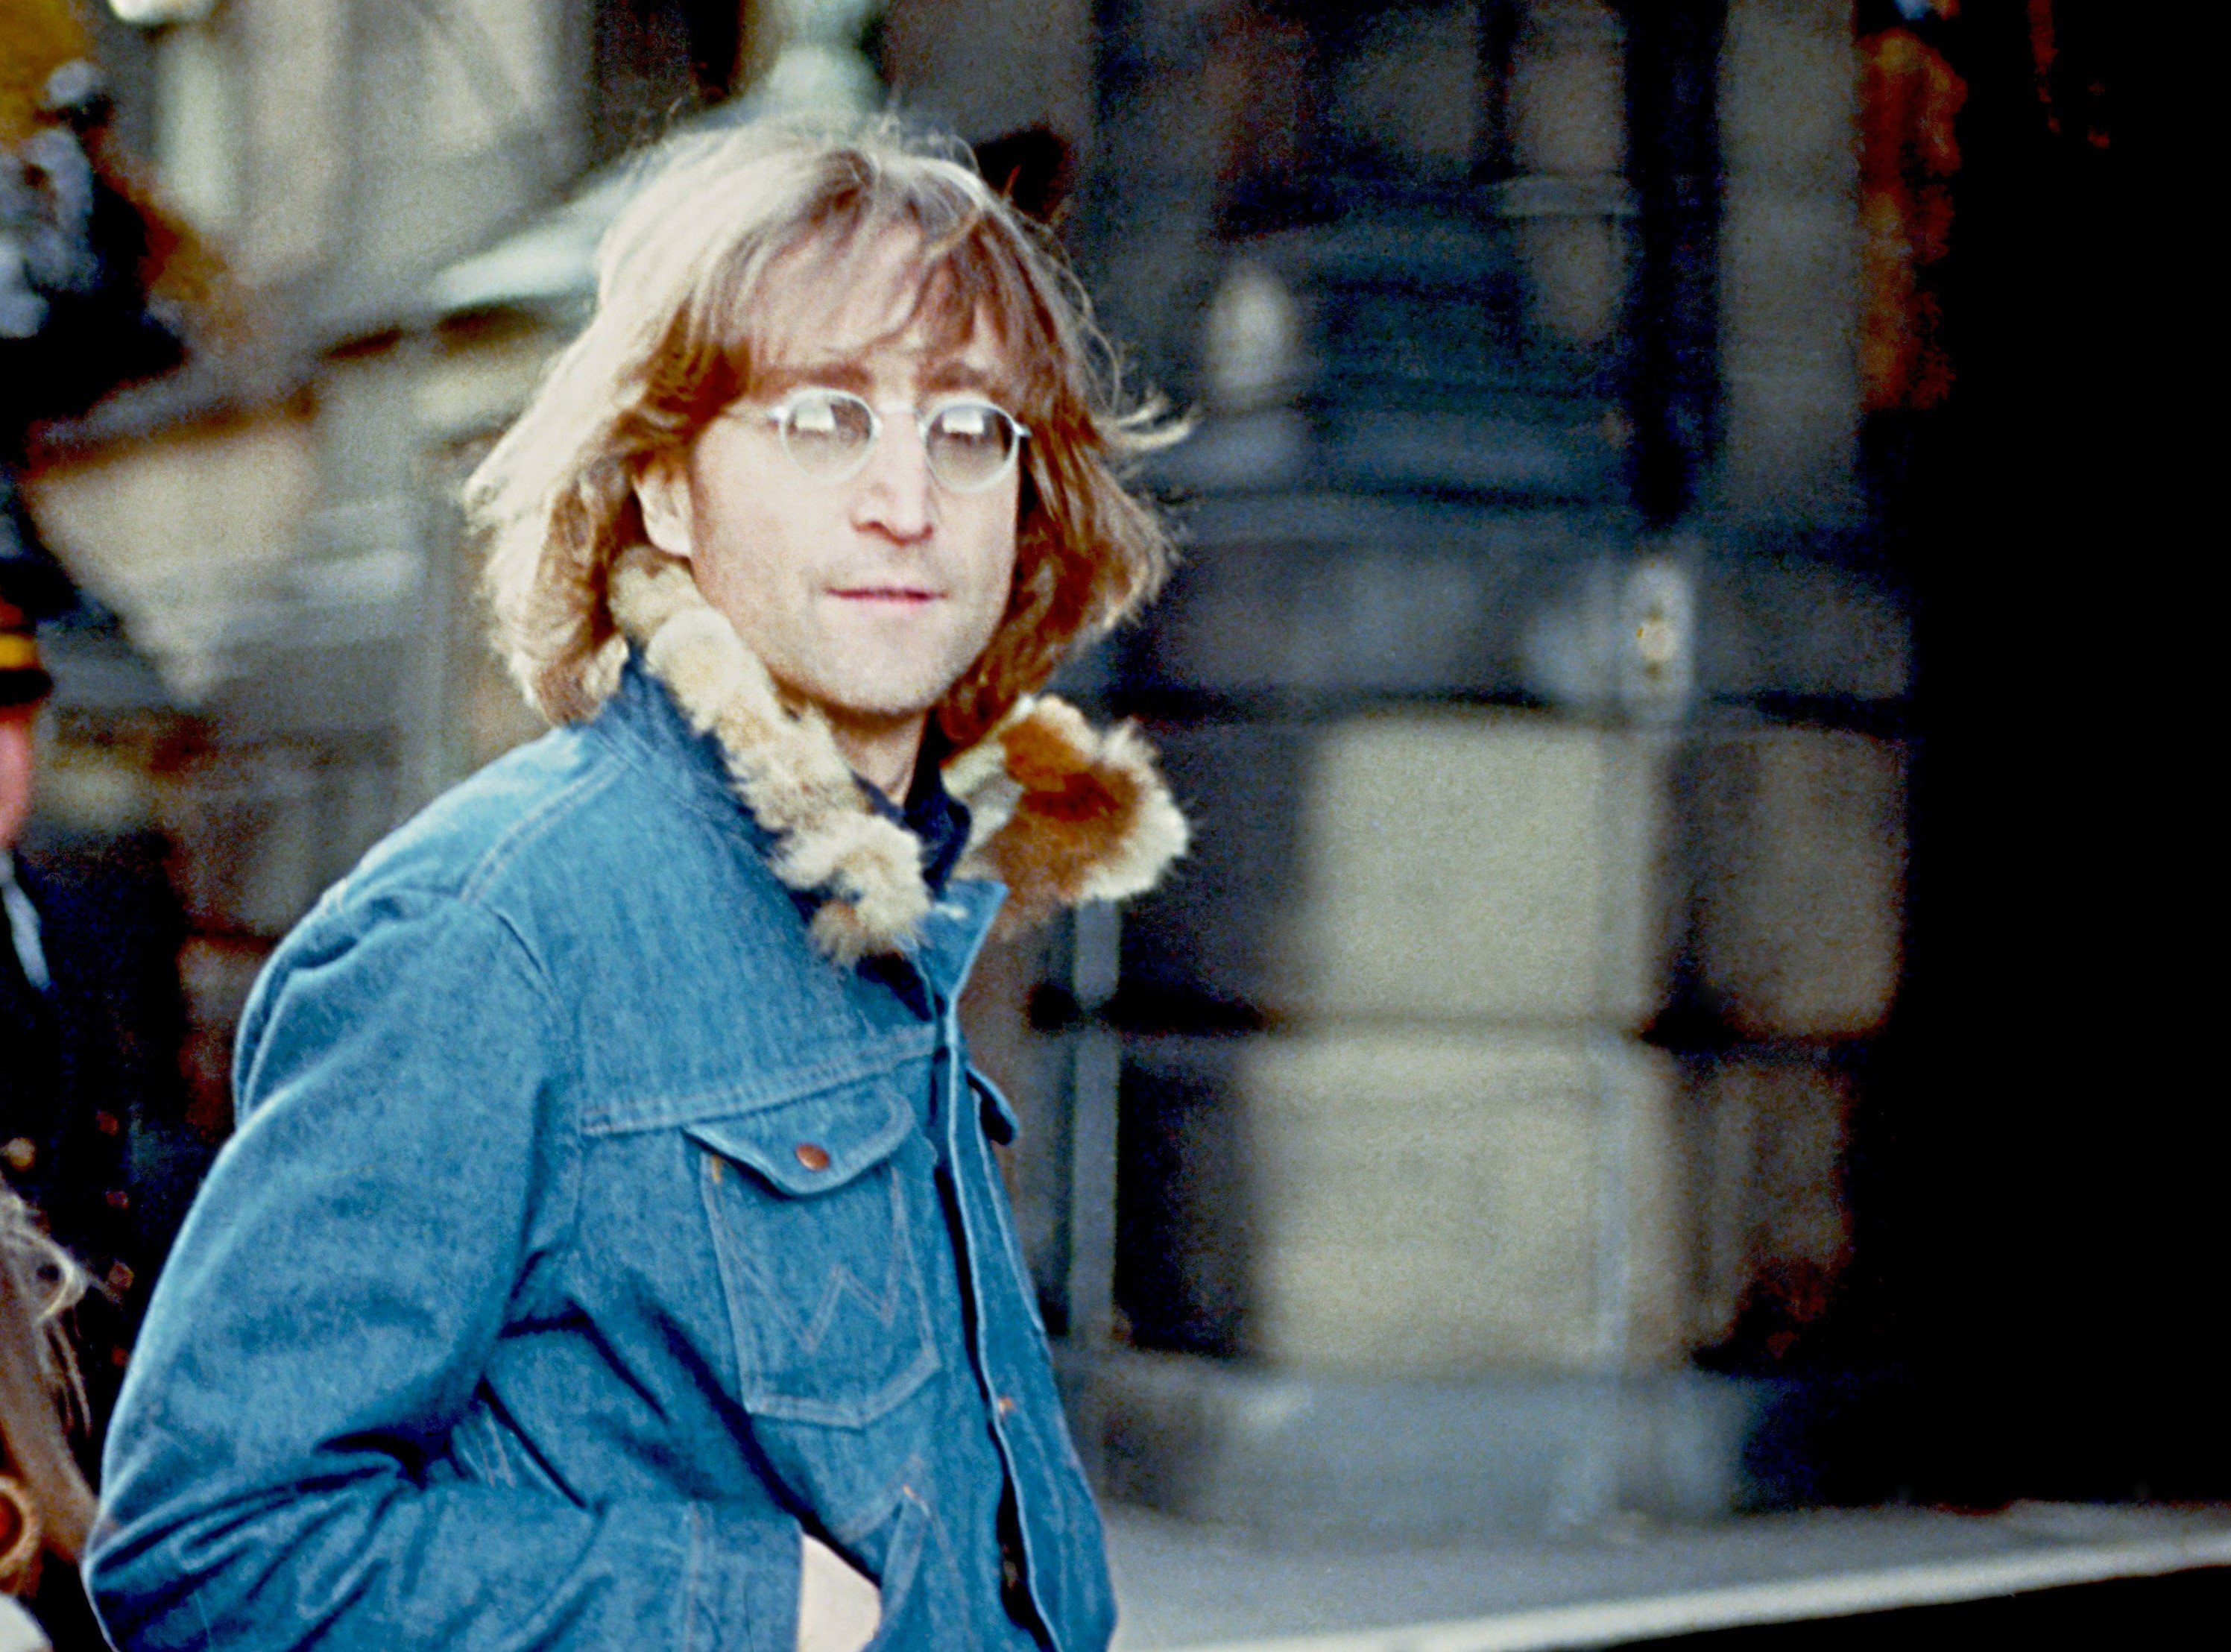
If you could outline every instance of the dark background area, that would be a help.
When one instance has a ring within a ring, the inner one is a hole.
[[[1867,434],[1884,538],[1912,592],[1918,657],[1907,967],[1898,1007],[1858,1123],[1851,1179],[1859,1240],[1846,1373],[1886,1358],[1890,1377],[1827,1456],[1836,1495],[1990,1504],[2017,1497],[2193,1499],[2231,1494],[2217,1352],[2223,1265],[2215,1079],[2181,1029],[2208,1025],[2202,862],[2191,821],[2206,756],[2181,718],[2178,551],[2200,507],[2182,422],[2167,362],[2139,343],[2137,311],[2173,285],[2129,195],[2135,159],[2118,125],[2117,43],[2106,7],[2058,6],[2052,85],[2040,88],[2023,9],[1976,4],[1937,30],[1966,83],[1956,239],[1943,281],[1946,340],[1958,379],[1943,407],[1878,418]]]

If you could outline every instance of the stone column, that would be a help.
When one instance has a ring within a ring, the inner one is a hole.
[[[1283,13],[1141,4],[1103,52],[1102,171],[1087,224],[1117,305],[1207,392],[1202,430],[1159,474],[1193,492],[1187,563],[1164,602],[1112,657],[1109,697],[1144,710],[1199,831],[1194,857],[1125,918],[1122,984],[1093,1033],[1122,1036],[1116,1338],[1091,1384],[1111,1489],[1183,1514],[1292,1528],[1554,1527],[1628,1507],[1696,1517],[1739,1501],[1753,1391],[1692,1368],[1775,1267],[1794,1286],[1833,1276],[1846,1244],[1835,1182],[1846,1092],[1832,1051],[1879,1023],[1897,958],[1897,753],[1862,736],[1769,726],[1742,707],[1752,696],[1896,697],[1905,687],[1898,628],[1841,570],[1736,547],[1710,518],[1646,530],[1626,489],[1618,347],[1628,276],[1625,30],[1596,0],[1376,12],[1303,37]],[[1745,146],[1730,161],[1724,512],[1737,522],[1833,523],[1849,487],[1848,218],[1839,23],[1756,0],[1732,20],[1722,91]],[[1315,190],[1272,188],[1284,125],[1270,117],[1299,62],[1314,92]],[[1412,49],[1471,33],[1478,120],[1426,120],[1463,54]],[[1662,1018],[1710,1000],[1725,1041],[1675,1054]]]
[[[1854,138],[1856,73],[1848,5],[1832,0],[1730,0],[1721,64],[1719,106],[1724,185],[1720,249],[1723,446],[1712,502],[1744,521],[1811,524],[1851,515],[1859,403],[1857,372],[1857,154]]]

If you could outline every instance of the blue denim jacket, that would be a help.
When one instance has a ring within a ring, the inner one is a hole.
[[[188,1221],[151,1309],[108,1441],[105,1514],[85,1564],[96,1607],[120,1648],[713,1648],[792,1652],[802,1527],[826,1539],[882,1584],[884,1649],[1028,1646],[1001,1599],[999,1487],[971,1466],[1004,1461],[1027,1599],[1062,1652],[1103,1648],[1115,1617],[1099,1521],[1065,1429],[992,1143],[1013,1128],[1003,1100],[967,1067],[954,1006],[1002,890],[967,876],[947,885],[909,953],[844,968],[808,948],[810,904],[770,872],[766,837],[728,789],[713,743],[692,733],[664,690],[633,665],[600,716],[500,761],[389,839],[321,901],[271,961],[248,1008],[238,1059],[239,1126]],[[916,1102],[934,1085],[950,1209]]]

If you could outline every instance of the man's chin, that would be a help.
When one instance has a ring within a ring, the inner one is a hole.
[[[932,675],[915,679],[869,683],[848,682],[818,683],[799,691],[801,697],[817,706],[833,723],[856,728],[892,728],[921,718],[935,709],[959,676]]]

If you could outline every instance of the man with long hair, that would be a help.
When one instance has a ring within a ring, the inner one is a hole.
[[[503,647],[554,731],[454,791],[371,853],[278,950],[247,1009],[237,1064],[239,1123],[158,1289],[113,1431],[87,1575],[118,1647],[555,1648],[1102,1648],[1114,1623],[1100,1527],[1063,1419],[992,1145],[1012,1132],[1006,1105],[968,1065],[954,1007],[973,954],[997,926],[1145,889],[1183,845],[1186,829],[1135,733],[1099,733],[1038,689],[1066,653],[1147,599],[1167,568],[1167,539],[1116,472],[1165,434],[1122,403],[1080,295],[1040,236],[966,165],[881,125],[836,135],[751,129],[695,139],[663,165],[604,244],[597,314],[470,484]]]

